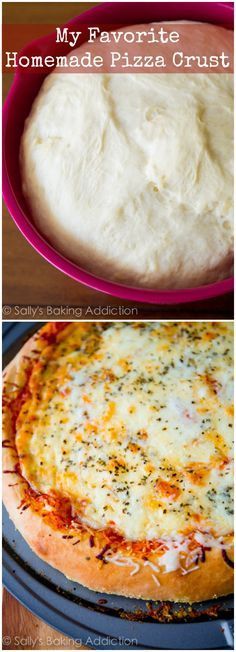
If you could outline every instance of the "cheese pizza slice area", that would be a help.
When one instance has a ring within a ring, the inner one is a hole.
[[[191,532],[197,533],[195,538],[204,537],[205,544],[223,546],[232,530],[232,431],[233,409],[232,323],[202,323],[113,322],[104,324],[72,323],[59,334],[56,344],[50,344],[31,371],[30,390],[17,419],[16,444],[22,474],[36,493],[64,497],[70,502],[73,516],[98,531],[109,527],[131,542],[147,540],[186,540]]]

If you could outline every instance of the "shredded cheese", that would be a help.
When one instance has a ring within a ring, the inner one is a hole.
[[[181,558],[188,555],[191,538],[185,532],[194,532],[195,542],[201,546],[223,549],[228,545],[227,538],[232,529],[232,337],[232,325],[228,323],[156,323],[118,323],[110,323],[103,329],[101,325],[90,324],[83,330],[80,324],[74,323],[65,338],[61,338],[48,362],[34,372],[35,393],[23,407],[17,423],[16,443],[23,473],[33,488],[44,494],[58,493],[71,501],[73,515],[78,517],[88,526],[99,530],[112,527],[129,541],[160,540],[158,564],[149,561],[150,568],[158,572],[159,566],[167,573],[180,568]],[[111,563],[130,566],[132,575],[138,572],[139,565],[127,558],[106,556]],[[189,566],[184,572],[193,572]]]

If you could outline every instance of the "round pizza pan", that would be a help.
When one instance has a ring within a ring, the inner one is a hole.
[[[156,603],[97,593],[69,580],[62,574],[37,557],[16,530],[5,509],[3,509],[3,582],[7,589],[32,612],[65,635],[95,649],[196,649],[233,649],[233,597],[188,605],[165,603]],[[4,367],[34,331],[39,328],[39,322],[4,322],[3,327],[3,357]]]

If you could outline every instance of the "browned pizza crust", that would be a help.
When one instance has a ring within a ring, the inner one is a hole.
[[[3,440],[7,440],[7,446],[3,450],[3,499],[10,516],[15,525],[32,549],[38,556],[73,580],[95,591],[118,594],[130,597],[157,600],[167,600],[191,603],[229,594],[233,591],[233,571],[224,561],[221,550],[215,549],[206,552],[205,562],[200,564],[198,569],[183,576],[179,570],[167,573],[158,572],[159,587],[153,579],[153,572],[150,566],[140,563],[137,573],[131,575],[132,568],[119,566],[98,558],[105,541],[95,531],[91,541],[91,532],[83,531],[76,533],[70,529],[58,530],[46,523],[39,513],[36,513],[31,504],[24,509],[25,482],[14,470],[18,460],[14,444],[14,435],[11,412],[6,403],[4,411],[3,426]],[[3,388],[6,397],[11,397],[15,386],[23,386],[25,382],[25,374],[30,358],[35,356],[45,345],[36,335],[28,341],[4,372]],[[155,553],[150,556],[151,563],[155,563]],[[140,562],[136,557],[135,562]]]

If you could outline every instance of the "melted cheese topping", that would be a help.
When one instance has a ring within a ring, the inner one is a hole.
[[[36,367],[31,378],[32,396],[23,407],[18,422],[16,442],[24,475],[36,490],[43,493],[56,493],[70,498],[74,510],[84,522],[96,528],[113,527],[128,539],[134,540],[172,537],[196,530],[219,536],[228,534],[232,529],[232,482],[231,463],[232,431],[232,325],[228,323],[120,323],[102,324],[70,324],[49,357]]]

